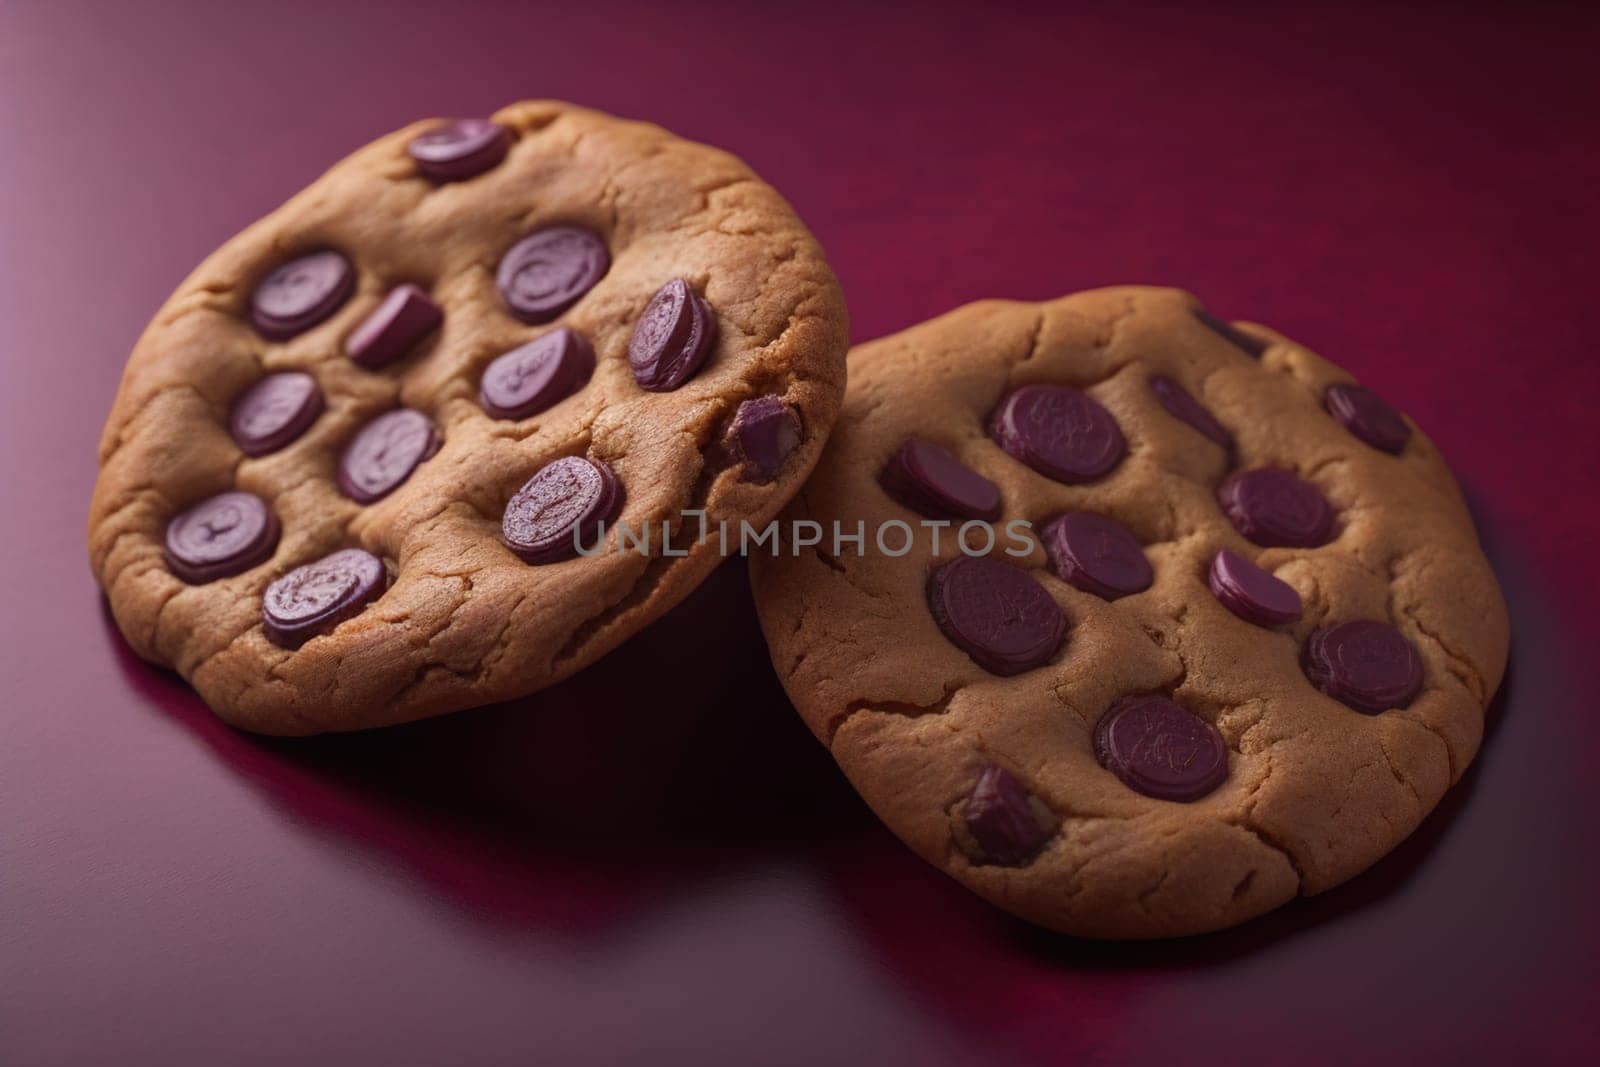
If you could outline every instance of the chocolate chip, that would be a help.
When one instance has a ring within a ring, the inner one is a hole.
[[[604,242],[590,231],[572,226],[556,226],[537,231],[518,241],[502,258],[497,271],[497,286],[508,308],[515,317],[530,324],[542,324],[555,318],[575,303],[607,273],[611,262]]]
[[[903,505],[928,517],[957,520],[969,519],[993,522],[1000,516],[1002,508],[1001,493],[996,485],[964,464],[943,447],[922,438],[912,438],[907,440],[889,461],[879,476],[879,483],[889,495]]]
[[[616,516],[625,498],[621,484],[607,465],[580,457],[564,457],[543,467],[519,489],[507,504],[502,521],[502,538],[507,547],[529,564],[548,564],[577,555],[577,539],[581,538],[587,548],[595,539],[599,524]]]
[[[303,372],[279,372],[262,378],[247,390],[234,402],[229,419],[230,434],[240,449],[248,456],[261,456],[282,448],[296,439],[314,422],[324,409],[323,397],[314,378]]]
[[[415,138],[408,144],[407,150],[422,174],[436,182],[458,181],[473,177],[494,167],[505,158],[511,142],[509,130],[485,119],[457,119],[438,125]]]
[[[1021,570],[987,557],[959,557],[936,568],[930,575],[926,593],[933,617],[947,639],[991,673],[1009,677],[1049,663],[1061,647],[1067,631],[1066,619],[1057,604],[1037,581]]]
[[[1315,547],[1329,542],[1333,527],[1333,512],[1319,490],[1293,473],[1280,469],[1265,468],[1237,472],[1224,481],[1217,491],[1218,502],[1239,533],[1254,543],[1266,547]]]
[[[1250,333],[1212,315],[1203,309],[1192,310],[1193,317],[1215,333],[1253,357],[1259,359],[1270,346],[1270,342],[1266,339]]]
[[[1148,381],[1152,392],[1168,413],[1187,424],[1226,449],[1231,449],[1233,444],[1232,436],[1210,412],[1174,380],[1164,376],[1154,376]]]
[[[174,517],[168,524],[165,533],[165,555],[170,569],[181,579],[192,584],[201,584],[243,572],[270,558],[278,542],[280,530],[277,518],[262,499],[247,492],[229,491],[206,499]]]
[[[801,440],[801,428],[797,416],[779,396],[769,395],[747,400],[739,405],[724,437],[724,443],[731,455],[749,464],[759,476],[769,479],[778,474]]]
[[[1055,574],[1069,584],[1108,600],[1139,592],[1149,587],[1153,580],[1153,570],[1139,541],[1121,525],[1103,516],[1084,512],[1071,512],[1053,519],[1043,528],[1043,542]]]
[[[497,357],[485,370],[480,383],[480,403],[489,414],[502,419],[522,419],[546,410],[583,386],[592,375],[595,365],[594,351],[588,340],[574,330],[563,327]]]
[[[1337,624],[1314,631],[1308,638],[1302,652],[1302,669],[1315,688],[1362,713],[1376,714],[1392,708],[1406,708],[1421,690],[1423,679],[1422,662],[1414,646],[1394,626],[1378,621],[1362,620]]]
[[[696,294],[682,278],[674,278],[658,290],[643,310],[631,336],[628,349],[631,369],[639,386],[650,391],[669,391],[677,389],[695,373],[707,357],[716,337],[716,320],[708,303]]]
[[[419,340],[442,322],[443,312],[425,292],[416,285],[402,284],[391,291],[381,305],[349,335],[345,347],[347,355],[357,364],[367,369],[379,369],[401,358]]]
[[[1092,737],[1096,760],[1131,789],[1152,798],[1190,803],[1210,793],[1226,779],[1228,772],[1228,750],[1222,737],[1215,727],[1158,693],[1123,697],[1098,720]]]
[[[1397,411],[1372,392],[1360,386],[1340,384],[1328,387],[1324,394],[1324,405],[1327,411],[1352,434],[1377,449],[1394,454],[1402,453],[1411,436],[1412,428]]]
[[[984,769],[964,806],[963,815],[968,833],[977,848],[974,862],[1004,866],[1020,866],[1031,860],[1056,831],[1054,820],[1042,815],[1027,791],[1007,770],[991,764]]]
[[[419,464],[437,452],[442,442],[439,432],[426,415],[412,409],[402,408],[380,415],[361,430],[344,450],[339,462],[338,483],[345,495],[360,503],[367,504],[382,498],[403,483]]]
[[[387,585],[387,572],[381,560],[365,550],[354,548],[337,551],[317,561],[297,568],[270,584],[263,595],[263,629],[269,640],[285,648],[296,648],[312,637],[330,632],[341,623],[353,617],[383,592]]]
[[[1106,474],[1118,464],[1126,450],[1124,438],[1114,418],[1099,403],[1080,391],[1057,386],[1031,385],[1014,390],[1001,403],[989,421],[989,433],[1007,453],[1042,474],[1066,484],[1089,482]]]
[[[327,319],[348,299],[355,287],[355,274],[348,260],[336,250],[324,249],[297,258],[281,265],[268,274],[259,284],[252,295],[252,320],[259,333],[273,340],[285,340]]]
[[[1296,621],[1302,616],[1302,600],[1294,588],[1251,562],[1227,549],[1220,549],[1214,558],[1208,574],[1208,585],[1215,598],[1238,617],[1259,626],[1272,627]]]

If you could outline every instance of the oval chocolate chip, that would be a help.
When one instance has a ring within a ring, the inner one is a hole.
[[[959,520],[968,519],[992,522],[1000,516],[1002,508],[1001,493],[996,485],[964,464],[943,447],[922,438],[909,438],[885,466],[879,477],[880,486],[896,501],[913,510],[932,518]]]
[[[443,311],[421,288],[412,284],[403,284],[392,290],[380,306],[352,332],[346,341],[345,352],[355,363],[367,369],[379,369],[401,358],[420,339],[440,325],[443,319]]]
[[[1325,627],[1310,634],[1302,652],[1302,668],[1316,689],[1367,715],[1408,706],[1420,691],[1423,683],[1422,662],[1414,646],[1392,624],[1362,619]]]
[[[537,231],[521,239],[506,252],[497,269],[497,286],[508,308],[515,317],[530,324],[541,324],[552,320],[574,304],[606,274],[611,263],[604,241],[590,231],[574,226],[554,226]]]
[[[511,142],[509,131],[495,123],[482,119],[457,119],[435,126],[412,140],[407,147],[408,153],[417,164],[418,171],[435,182],[458,181],[473,177],[494,167],[505,158]]]
[[[1084,512],[1071,512],[1053,519],[1043,528],[1043,540],[1053,570],[1061,580],[1110,601],[1149,588],[1153,580],[1153,570],[1139,541],[1121,525],[1103,516]]]
[[[705,360],[716,339],[716,320],[709,304],[692,290],[683,278],[675,278],[664,285],[650,300],[641,314],[629,341],[629,360],[635,379],[643,389],[659,392],[675,390],[692,377]]]
[[[1258,360],[1270,346],[1270,342],[1266,339],[1250,333],[1212,315],[1203,309],[1192,310],[1193,317],[1210,330]]]
[[[480,383],[480,404],[490,414],[499,419],[522,419],[543,411],[575,392],[589,380],[595,367],[595,355],[589,341],[574,330],[563,327],[497,357],[485,370]]]
[[[1237,472],[1224,481],[1216,492],[1220,506],[1241,535],[1262,547],[1316,547],[1329,542],[1333,528],[1333,513],[1322,493],[1314,486],[1288,471],[1271,467]]]
[[[1067,627],[1065,616],[1046,590],[1026,572],[990,558],[961,556],[934,569],[928,578],[927,597],[932,615],[945,637],[990,673],[1009,677],[1049,663],[1064,643]]]
[[[355,273],[348,260],[336,250],[324,249],[298,257],[277,267],[260,282],[252,296],[252,322],[262,335],[275,340],[287,339],[327,319],[348,299],[355,287]]]
[[[168,523],[165,534],[165,557],[172,572],[187,583],[200,584],[243,572],[270,558],[278,542],[280,529],[277,518],[262,499],[248,492],[228,491],[204,500],[176,516]]]
[[[1342,384],[1328,387],[1324,394],[1324,405],[1327,411],[1353,435],[1375,448],[1394,454],[1402,453],[1411,436],[1411,427],[1397,411],[1368,389],[1359,386]]]
[[[1208,585],[1215,598],[1238,617],[1259,626],[1272,627],[1299,620],[1302,614],[1302,600],[1294,588],[1251,562],[1227,549],[1218,550],[1209,570]]]
[[[369,504],[387,495],[404,482],[419,464],[437,452],[442,440],[433,423],[423,413],[402,407],[381,415],[361,429],[343,452],[339,462],[338,483],[345,495],[360,503]]]
[[[1217,728],[1160,694],[1142,694],[1122,698],[1099,719],[1092,736],[1096,760],[1131,789],[1157,799],[1190,803],[1212,792],[1228,775],[1228,749]]]
[[[576,556],[579,540],[592,543],[601,523],[617,515],[625,495],[618,479],[606,464],[579,457],[564,457],[544,466],[509,500],[502,518],[502,538],[507,547],[529,564],[548,564]]]
[[[264,455],[284,447],[299,437],[316,419],[324,409],[323,397],[314,378],[303,372],[278,372],[262,378],[243,393],[232,406],[229,421],[230,435],[245,454],[252,457]]]
[[[800,422],[792,410],[779,396],[769,395],[742,401],[724,436],[725,445],[732,456],[747,463],[760,478],[770,479],[778,474],[801,440]]]
[[[968,832],[979,853],[972,857],[975,862],[1004,866],[1020,866],[1030,861],[1057,830],[1052,819],[1042,818],[1026,789],[1007,770],[991,764],[983,770],[964,807],[963,815]]]
[[[337,551],[319,560],[291,571],[268,586],[263,597],[263,628],[268,639],[282,647],[296,648],[312,637],[330,632],[341,623],[353,617],[383,592],[387,584],[387,572],[381,560],[365,550],[353,548]]]
[[[1069,485],[1095,480],[1112,470],[1125,455],[1126,442],[1115,420],[1105,408],[1082,391],[1062,387],[1029,384],[1014,391],[1004,399],[989,420],[989,433],[1008,454],[1048,477]]]
[[[1213,414],[1173,379],[1163,376],[1154,376],[1148,381],[1152,392],[1167,412],[1226,449],[1232,449],[1232,436]]]

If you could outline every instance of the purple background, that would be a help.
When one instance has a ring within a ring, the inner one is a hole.
[[[0,450],[6,493],[0,575],[0,1057],[8,1063],[837,1063],[1125,1062],[1160,1058],[1279,1063],[1576,1059],[1600,1053],[1595,901],[1600,719],[1587,683],[1597,580],[1594,304],[1600,150],[1596,14],[1575,8],[1282,9],[1253,5],[1021,7],[654,4],[37,4],[0,0]],[[126,353],[154,308],[202,256],[362,142],[421,115],[476,114],[528,96],[557,96],[642,118],[738,152],[791,199],[831,253],[864,340],[982,296],[1038,297],[1131,280],[1189,286],[1222,315],[1263,320],[1320,349],[1410,412],[1452,458],[1479,507],[1514,614],[1513,668],[1481,760],[1413,839],[1361,879],[1232,932],[1171,945],[1094,945],[1033,931],[986,906],[917,860],[874,822],[788,707],[765,662],[740,565],[726,567],[669,619],[573,682],[521,703],[367,736],[270,743],[221,728],[176,678],[138,664],[108,621],[86,567],[83,528],[99,430]]]

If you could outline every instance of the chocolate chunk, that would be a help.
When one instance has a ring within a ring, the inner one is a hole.
[[[365,505],[382,498],[403,483],[419,464],[437,452],[443,440],[433,423],[422,413],[411,409],[401,408],[380,415],[365,426],[346,447],[339,461],[338,483],[345,495]]]
[[[724,443],[731,455],[749,464],[755,474],[767,479],[777,476],[801,440],[800,422],[792,410],[779,396],[769,395],[743,401],[737,409],[724,437]]]
[[[1048,592],[1026,572],[990,558],[961,556],[934,569],[928,578],[927,597],[934,619],[946,637],[992,674],[1008,676],[1034,669],[1050,661],[1061,647],[1067,631],[1066,618]]]
[[[1377,449],[1394,454],[1402,453],[1411,436],[1412,428],[1397,411],[1368,389],[1359,386],[1339,384],[1328,387],[1324,394],[1325,409],[1352,434]]]
[[[1226,779],[1228,772],[1228,749],[1217,728],[1160,694],[1142,694],[1122,698],[1099,719],[1092,736],[1096,759],[1131,789],[1157,799],[1190,803],[1210,793]]]
[[[511,142],[509,131],[495,123],[482,119],[457,119],[438,125],[413,139],[407,146],[408,153],[417,164],[418,171],[435,182],[458,181],[473,177],[494,167],[505,158]]]
[[[1315,688],[1362,713],[1376,714],[1392,708],[1406,708],[1421,690],[1423,679],[1422,662],[1414,646],[1395,627],[1383,622],[1364,620],[1336,624],[1312,632],[1302,651],[1302,669]]]
[[[1203,309],[1193,309],[1192,314],[1201,324],[1253,357],[1259,359],[1271,345],[1269,340],[1240,329],[1227,322],[1212,315]]]
[[[974,862],[1005,866],[1020,866],[1031,860],[1056,831],[1055,821],[1037,810],[1027,790],[1006,769],[990,764],[981,774],[964,807],[963,814],[967,830],[978,851]]]
[[[943,447],[921,438],[910,438],[891,458],[879,476],[879,483],[889,495],[903,505],[928,517],[945,519],[995,521],[1002,513],[1001,493],[995,484],[964,464]]]
[[[314,378],[303,372],[280,372],[265,376],[244,392],[235,402],[230,413],[229,430],[238,447],[248,456],[261,456],[282,448],[296,439],[314,422],[324,409],[323,397]]]
[[[401,358],[419,340],[442,323],[443,312],[422,289],[413,284],[402,284],[391,291],[381,305],[349,335],[345,347],[347,355],[359,365],[367,369],[379,369]]]
[[[572,226],[556,226],[537,231],[520,240],[503,256],[497,271],[497,286],[508,308],[515,317],[530,324],[542,324],[555,318],[575,303],[607,273],[611,262],[605,243],[590,231]]]
[[[1302,600],[1294,588],[1251,562],[1227,549],[1222,549],[1215,555],[1209,571],[1208,585],[1215,598],[1237,616],[1258,626],[1273,627],[1298,620],[1302,614]]]
[[[1203,405],[1171,378],[1163,376],[1152,376],[1149,381],[1151,391],[1170,414],[1189,425],[1224,448],[1231,450],[1233,443],[1231,434]]]
[[[1084,512],[1071,512],[1053,519],[1043,528],[1043,541],[1053,570],[1063,581],[1110,601],[1146,589],[1153,582],[1153,570],[1139,541],[1121,525],[1103,516]]]
[[[1333,528],[1333,512],[1321,492],[1314,486],[1288,471],[1272,468],[1235,472],[1217,490],[1218,503],[1240,534],[1256,544],[1266,547],[1315,547],[1329,542]]]
[[[989,433],[1007,453],[1042,474],[1069,485],[1095,480],[1112,470],[1126,453],[1125,439],[1112,415],[1091,397],[1075,389],[1032,384],[1013,391],[1001,403],[989,421]]]
[[[228,491],[204,500],[176,516],[168,523],[165,534],[165,555],[170,569],[181,579],[192,584],[201,584],[243,572],[270,558],[278,542],[280,530],[277,518],[261,498],[246,492]]]
[[[579,457],[564,457],[543,467],[519,489],[507,504],[502,521],[502,540],[512,551],[529,564],[546,564],[565,560],[577,554],[577,540],[581,537],[586,551],[595,540],[600,524],[616,516],[625,498],[621,484],[606,464]]]
[[[337,551],[317,561],[297,568],[269,585],[263,597],[263,629],[269,640],[285,648],[296,648],[312,637],[330,632],[341,623],[355,616],[382,593],[387,585],[387,571],[381,560],[365,550],[353,548]]]
[[[497,357],[485,370],[480,383],[480,404],[489,414],[502,419],[522,419],[543,411],[575,392],[589,380],[595,367],[594,351],[588,340],[574,330],[563,327]]]
[[[716,321],[709,304],[695,293],[684,279],[675,278],[664,285],[645,306],[631,336],[628,349],[631,368],[638,384],[647,391],[674,391],[695,374],[706,358],[715,341]]]
[[[348,260],[336,250],[324,249],[297,258],[281,265],[268,274],[258,285],[251,298],[253,324],[262,335],[274,340],[283,340],[294,336],[327,319],[349,298],[355,287],[355,273]]]

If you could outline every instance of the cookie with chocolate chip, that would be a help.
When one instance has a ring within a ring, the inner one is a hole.
[[[1165,937],[1220,929],[1339,883],[1374,863],[1416,827],[1473,760],[1509,648],[1506,609],[1454,480],[1433,444],[1403,415],[1337,367],[1272,330],[1217,318],[1179,291],[1118,287],[1036,304],[981,302],[852,351],[845,410],[813,476],[782,516],[782,530],[824,531],[752,556],[752,579],[774,664],[799,712],[875,811],[923,857],[1004,909],[1073,935],[1113,938]]]
[[[680,600],[720,561],[717,525],[767,524],[812,469],[842,401],[847,325],[842,295],[820,248],[782,198],[735,157],[650,126],[559,103],[530,101],[483,119],[419,122],[364,147],[203,262],[155,316],[130,357],[103,438],[89,525],[90,559],[120,628],[141,657],[179,670],[223,719],[252,730],[289,735],[401,722],[530,693],[589,664]]]

